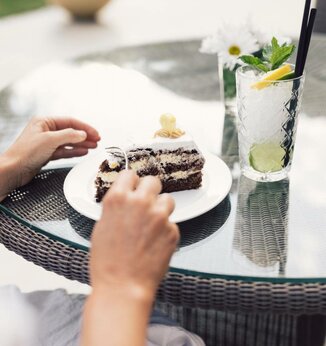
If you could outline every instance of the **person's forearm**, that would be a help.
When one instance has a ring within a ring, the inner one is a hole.
[[[0,155],[0,202],[13,190],[19,185],[18,179],[18,175],[16,169],[16,163],[15,159],[8,155],[4,154]]]
[[[153,297],[144,295],[142,291],[138,291],[134,289],[112,288],[114,289],[103,289],[99,290],[95,289],[86,301],[83,317],[83,323],[81,345],[86,346],[92,345],[93,346],[145,346],[147,326],[152,305]]]

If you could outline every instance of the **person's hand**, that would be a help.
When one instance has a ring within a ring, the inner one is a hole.
[[[71,118],[32,118],[15,143],[3,155],[7,160],[14,163],[14,168],[12,174],[16,175],[11,179],[10,190],[25,184],[31,180],[48,161],[52,160],[86,155],[89,149],[97,147],[97,143],[100,139],[98,132],[90,126],[78,120]]]
[[[90,263],[91,282],[95,292],[98,288],[103,291],[115,290],[131,290],[133,294],[139,294],[148,299],[153,300],[157,288],[167,269],[169,261],[175,249],[179,239],[179,230],[176,224],[170,223],[168,219],[174,208],[174,200],[167,194],[159,194],[161,190],[161,184],[158,179],[150,176],[140,179],[133,171],[123,171],[103,199],[103,210],[101,218],[93,230]]]
[[[168,219],[174,208],[174,202],[171,196],[167,194],[159,195],[162,186],[158,179],[150,176],[141,179],[132,171],[123,171],[118,177],[104,197],[102,216],[93,229],[90,256],[90,275],[92,291],[86,301],[83,316],[83,324],[81,340],[81,345],[85,346],[89,345],[100,346],[104,345],[141,346],[145,344],[146,328],[157,288],[166,271],[171,257],[179,240],[179,230],[175,223],[170,223]]]

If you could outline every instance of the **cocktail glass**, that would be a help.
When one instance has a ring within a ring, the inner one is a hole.
[[[256,83],[262,80],[263,75],[250,66],[243,66],[238,69],[236,74],[237,88],[238,122],[238,134],[240,166],[243,174],[249,178],[258,181],[277,181],[286,178],[291,167],[299,112],[302,96],[304,80],[304,75],[300,77],[286,80],[280,80],[272,81],[260,84],[258,88]]]

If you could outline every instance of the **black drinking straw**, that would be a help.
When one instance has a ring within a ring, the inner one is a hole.
[[[302,22],[298,48],[296,61],[295,68],[295,77],[299,77],[301,75],[300,72],[302,69],[303,61],[303,57],[305,49],[305,45],[307,28],[308,21],[310,8],[311,4],[311,0],[306,0]]]
[[[312,33],[316,16],[317,10],[316,8],[312,8],[310,12],[310,14],[307,28],[306,37],[303,56],[303,60],[300,72],[300,75],[302,75],[304,70],[305,65],[309,49]]]
[[[309,48],[312,33],[315,19],[316,15],[316,9],[312,9],[310,10],[311,0],[306,0],[300,35],[297,55],[295,69],[295,77],[297,78],[303,75],[304,68]],[[299,94],[300,83],[301,83],[300,79],[295,79],[293,82],[292,92],[292,96],[289,102],[286,106],[289,114],[287,121],[282,125],[285,135],[282,145],[285,151],[283,162],[284,168],[289,164],[290,159],[293,152],[294,144],[295,121],[297,113],[297,106]]]

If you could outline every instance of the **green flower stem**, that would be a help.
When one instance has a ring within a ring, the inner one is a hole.
[[[236,68],[239,66],[237,66],[232,70],[228,69],[230,68],[223,67],[223,73],[224,93],[224,98],[227,99],[232,99],[236,97],[236,83],[235,74]]]

